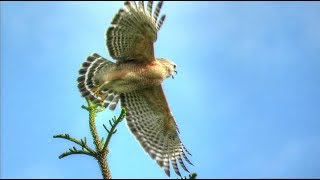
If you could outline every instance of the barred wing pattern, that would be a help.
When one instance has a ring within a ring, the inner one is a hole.
[[[102,57],[98,53],[94,53],[90,56],[88,56],[86,61],[82,65],[82,69],[79,70],[80,77],[77,78],[78,83],[78,87],[80,92],[82,96],[87,98],[93,102],[93,103],[97,104],[99,103],[105,107],[109,107],[110,110],[114,110],[120,98],[120,93],[115,92],[109,89],[105,86],[106,82],[103,81],[103,74],[107,73],[109,70],[115,67],[115,63],[112,62]]]
[[[170,176],[170,161],[177,175],[181,176],[178,168],[177,161],[185,171],[189,172],[183,162],[182,157],[189,163],[192,164],[188,159],[185,153],[186,152],[191,155],[179,139],[178,131],[176,123],[170,111],[161,85],[152,88],[144,89],[122,94],[121,97],[121,104],[126,110],[126,117],[128,126],[146,152],[150,155],[152,159],[155,159],[159,166],[163,168],[168,176]]]
[[[120,9],[116,15],[111,23],[112,25],[107,31],[106,36],[107,42],[107,46],[111,57],[117,60],[128,60],[147,61],[151,61],[155,59],[154,55],[154,51],[153,44],[157,38],[157,32],[161,27],[165,19],[165,15],[161,16],[160,20],[158,22],[158,16],[163,2],[161,1],[158,3],[153,14],[152,13],[152,8],[153,2],[149,1],[145,10],[144,3],[141,0],[138,4],[134,1],[127,1],[123,4],[125,5],[125,9]]]

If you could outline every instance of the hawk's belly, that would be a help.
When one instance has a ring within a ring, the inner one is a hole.
[[[134,68],[129,68],[120,70],[119,74],[122,74],[116,78],[114,78],[108,83],[110,88],[111,89],[117,92],[123,93],[146,88],[160,85],[165,78],[163,75],[163,71],[162,67],[152,66],[148,66],[144,67]]]
[[[114,91],[122,93],[129,92],[140,89],[142,89],[159,85],[163,82],[162,81],[161,79],[127,79],[129,80],[124,79],[122,80],[116,80],[112,82],[111,82],[110,86],[111,85],[110,89],[114,90]]]

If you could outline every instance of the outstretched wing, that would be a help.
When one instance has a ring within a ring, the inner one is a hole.
[[[111,21],[112,26],[108,28],[106,35],[107,45],[109,52],[111,57],[117,60],[128,60],[147,61],[151,61],[155,59],[154,54],[154,49],[153,44],[157,38],[157,32],[161,27],[165,19],[165,15],[161,16],[160,20],[158,22],[158,16],[163,2],[161,1],[157,4],[156,9],[152,15],[152,8],[153,2],[149,1],[145,9],[144,4],[141,0],[137,5],[135,1],[127,1],[123,4],[125,5],[125,9],[120,9],[118,13],[115,16],[112,22]]]
[[[112,62],[102,57],[98,53],[93,53],[92,55],[87,57],[86,61],[82,65],[82,69],[78,70],[80,75],[77,80],[78,82],[78,87],[80,92],[82,96],[87,98],[96,104],[100,104],[106,107],[110,106],[109,107],[110,110],[114,110],[120,98],[120,93],[118,93],[108,89],[106,85],[107,83],[104,77],[111,70],[115,67],[115,63]]]
[[[184,151],[191,155],[184,146],[179,138],[177,125],[170,111],[161,85],[152,88],[139,90],[128,93],[121,94],[121,104],[126,110],[126,117],[128,126],[146,152],[150,155],[152,159],[155,159],[159,166],[163,168],[168,176],[170,176],[170,161],[177,175],[181,176],[177,164],[177,160],[185,171],[189,172],[182,161],[182,155],[188,163],[192,164],[188,159]]]

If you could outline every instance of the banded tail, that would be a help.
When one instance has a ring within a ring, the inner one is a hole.
[[[107,109],[108,105],[110,110],[114,110],[120,98],[120,94],[107,88],[107,83],[109,82],[104,82],[103,77],[104,73],[108,73],[108,70],[114,67],[115,63],[112,62],[102,57],[98,53],[93,53],[92,55],[87,57],[86,61],[82,65],[82,69],[78,70],[80,75],[77,80],[78,82],[78,87],[80,92],[82,96],[87,98],[95,104],[99,104]]]

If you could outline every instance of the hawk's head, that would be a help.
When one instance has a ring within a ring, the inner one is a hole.
[[[173,79],[175,77],[173,76],[175,72],[177,75],[177,69],[176,71],[177,65],[175,63],[169,60],[162,58],[157,58],[158,61],[163,65],[166,70],[167,74],[166,73],[166,78],[170,77],[170,75]]]

